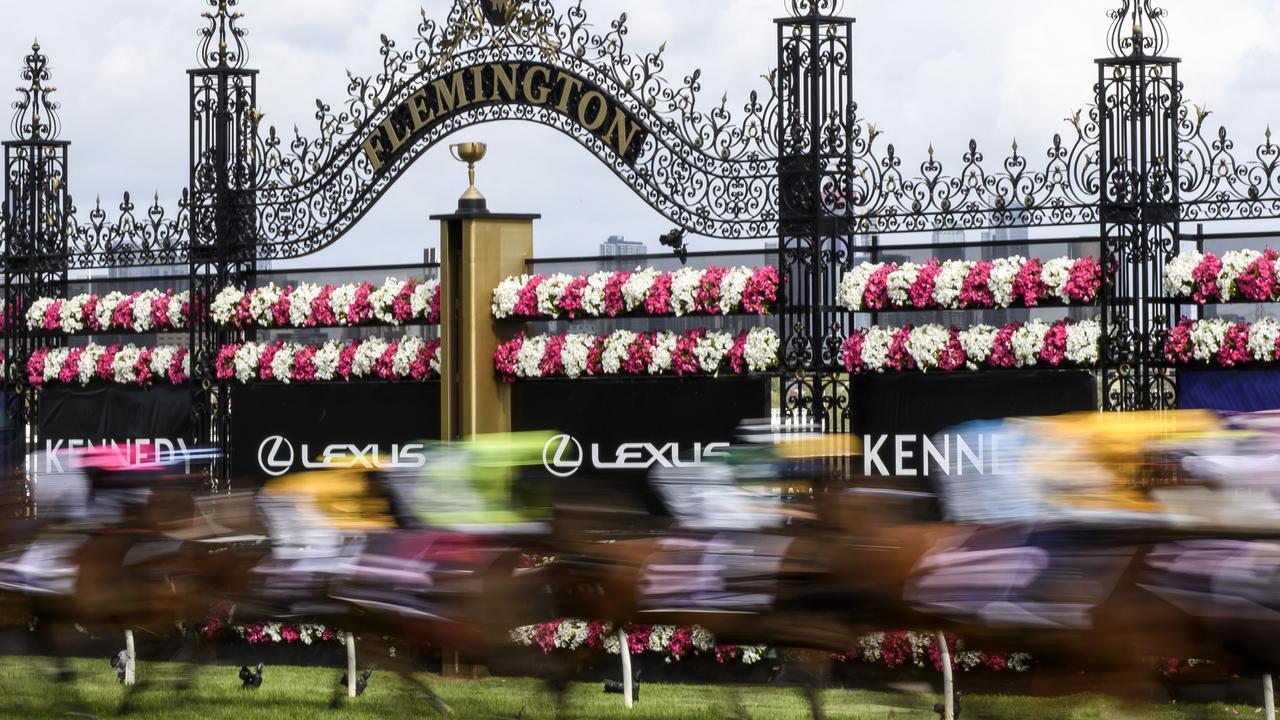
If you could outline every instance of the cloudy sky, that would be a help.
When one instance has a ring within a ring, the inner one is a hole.
[[[1117,0],[914,0],[910,2],[846,0],[845,13],[855,16],[856,93],[863,116],[875,122],[910,164],[918,164],[930,142],[947,165],[955,166],[972,136],[991,159],[1002,155],[1015,137],[1025,155],[1047,148],[1053,133],[1069,131],[1062,118],[1090,102],[1095,58],[1105,54],[1106,12]],[[125,190],[173,204],[186,181],[185,70],[193,64],[201,0],[57,0],[36,4],[5,0],[5,22],[0,25],[0,58],[16,80],[22,57],[37,37],[50,60],[62,107],[63,139],[72,140],[71,188],[84,215],[98,193],[107,201]],[[495,211],[543,213],[537,229],[537,252],[543,257],[591,253],[607,235],[618,234],[651,243],[671,225],[636,197],[599,162],[556,132],[527,123],[475,127],[456,138],[488,141],[491,155],[481,166],[479,183]],[[419,0],[242,0],[252,67],[260,70],[259,99],[268,124],[312,132],[315,97],[336,101],[344,96],[345,68],[364,75],[376,71],[379,33],[409,43],[419,19]],[[1172,41],[1169,53],[1182,58],[1186,97],[1215,111],[1210,123],[1226,125],[1241,145],[1253,146],[1270,120],[1280,122],[1280,44],[1271,29],[1280,25],[1280,0],[1164,0]],[[667,71],[674,80],[700,67],[708,103],[728,92],[732,106],[741,104],[775,61],[773,18],[783,14],[783,0],[583,0],[594,25],[602,27],[622,12],[628,13],[630,50],[650,50],[667,41]],[[427,215],[450,210],[465,184],[465,173],[440,145],[417,163],[354,231],[328,250],[304,260],[305,265],[416,261],[439,234]],[[452,0],[423,0],[427,13],[444,18]],[[697,239],[696,248],[711,249],[724,245]]]

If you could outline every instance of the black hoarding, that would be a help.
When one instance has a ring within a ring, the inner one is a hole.
[[[643,477],[651,467],[670,467],[716,456],[734,442],[743,421],[769,417],[771,405],[771,381],[766,378],[740,378],[734,377],[649,381],[637,379],[538,382],[517,384],[512,387],[513,429],[520,431],[553,431],[557,434],[544,449],[544,464],[550,474],[560,477]]]
[[[1085,371],[1009,371],[986,373],[911,373],[857,376],[851,382],[851,405],[854,432],[863,438],[863,470],[867,475],[922,476],[926,455],[938,465],[944,456],[949,467],[964,467],[964,463],[991,464],[995,449],[976,445],[983,439],[934,437],[966,422],[1017,417],[1040,417],[1097,409],[1096,375]]]
[[[232,394],[232,477],[264,479],[300,470],[327,457],[368,458],[382,457],[390,462],[408,461],[421,457],[420,441],[440,438],[440,387],[438,383],[351,383],[296,385],[268,384],[234,387]]]
[[[191,389],[183,387],[159,386],[148,389],[115,385],[107,385],[84,387],[54,385],[41,389],[37,422],[40,441],[37,450],[53,451],[89,445],[115,445],[122,448],[137,442],[152,445],[163,451],[179,453],[193,446],[192,405]]]

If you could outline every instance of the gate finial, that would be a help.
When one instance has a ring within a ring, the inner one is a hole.
[[[815,16],[829,16],[838,14],[843,5],[843,0],[786,0],[792,15],[796,17]]]
[[[1121,0],[1120,7],[1107,13],[1112,22],[1108,37],[1108,48],[1114,57],[1123,57],[1133,55],[1160,56],[1166,51],[1168,42],[1167,31],[1163,20],[1167,13],[1164,9],[1153,5],[1151,0]]]
[[[248,31],[237,26],[237,22],[244,17],[243,13],[234,10],[240,0],[206,0],[209,6],[217,9],[212,12],[206,11],[201,15],[208,23],[208,27],[199,30],[200,38],[198,49],[198,59],[202,67],[208,69],[244,68],[248,50],[243,39]]]
[[[27,85],[16,88],[21,97],[11,105],[15,111],[11,124],[12,138],[19,140],[44,141],[57,139],[60,133],[59,104],[50,97],[57,89],[46,84],[51,78],[48,66],[48,58],[42,53],[38,40],[31,45],[31,53],[25,56],[21,77]]]

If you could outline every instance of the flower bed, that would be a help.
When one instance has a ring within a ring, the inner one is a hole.
[[[1170,297],[1190,299],[1200,304],[1239,300],[1262,302],[1280,300],[1280,283],[1277,279],[1277,262],[1280,256],[1275,250],[1268,248],[1263,251],[1249,250],[1230,251],[1219,257],[1213,254],[1195,251],[1180,253],[1167,263],[1164,270],[1164,290]]]
[[[162,332],[186,329],[189,315],[189,293],[153,290],[128,294],[113,292],[100,296],[93,294],[80,294],[70,298],[57,298],[43,297],[34,301],[24,314],[28,329],[74,334],[88,332]]]
[[[331,341],[321,345],[306,345],[290,342],[228,344],[220,349],[216,362],[216,374],[219,380],[235,380],[241,383],[264,382],[300,383],[376,379],[400,381],[421,381],[440,375],[440,341],[405,337],[398,340],[372,338],[348,342]]]
[[[144,387],[158,384],[184,385],[190,376],[190,360],[186,348],[171,346],[143,348],[131,344],[104,346],[92,344],[82,348],[43,348],[32,353],[26,364],[26,377],[33,386],[55,383],[88,385],[95,380]]]
[[[892,327],[874,327],[856,332],[843,345],[840,360],[845,369],[852,373],[880,373],[892,371],[929,370],[953,371],[989,368],[1026,368],[1040,366],[1058,367],[1067,366],[1092,367],[1098,362],[1101,330],[1098,321],[1073,322],[1065,319],[1051,325],[1037,320],[1027,323],[1011,323],[999,328],[982,325],[963,330],[935,325]]]
[[[833,654],[832,659],[844,663],[859,663],[884,666],[891,669],[912,666],[942,671],[942,663],[936,633],[904,632],[884,632],[867,634],[859,638],[854,647],[844,653]],[[948,633],[947,639],[953,669],[964,671],[1025,672],[1031,669],[1032,657],[1025,653],[1002,653],[965,650],[963,640]]]
[[[620,330],[606,336],[576,334],[521,336],[499,346],[495,354],[495,367],[505,380],[565,377],[572,378],[599,376],[715,375],[719,373],[742,374],[766,371],[778,366],[780,343],[777,333],[769,328],[756,328],[735,336],[728,333],[699,330],[678,334],[670,332],[642,333]]]
[[[989,309],[1019,307],[1034,307],[1053,301],[1069,304],[1091,304],[1097,300],[1102,281],[1101,265],[1093,258],[1072,259],[1063,257],[1046,261],[1015,256],[991,261],[931,260],[925,264],[863,263],[845,274],[838,290],[838,305],[850,311],[909,309]]]
[[[686,268],[664,274],[652,268],[638,269],[633,272],[600,272],[575,276],[562,273],[547,275],[523,275],[505,279],[493,292],[492,312],[496,319],[519,318],[525,319],[588,318],[618,317],[624,315],[667,316],[749,314],[766,315],[777,301],[779,278],[777,269],[771,266],[762,268],[741,267],[696,269]]]
[[[368,282],[337,285],[319,285],[308,283],[280,288],[273,284],[245,292],[232,286],[222,290],[213,300],[211,311],[214,322],[225,327],[298,328],[331,326],[396,325],[413,322],[440,323],[440,284],[436,279],[420,283],[415,280],[403,281],[388,277],[380,288]]]
[[[1254,363],[1273,363],[1280,359],[1280,320],[1265,318],[1252,324],[1221,319],[1195,320],[1184,319],[1171,329],[1164,345],[1164,354],[1167,360],[1178,365],[1198,364],[1228,368]]]
[[[714,655],[717,661],[722,663],[737,660],[747,664],[753,664],[763,659],[768,649],[764,646],[738,646],[717,644],[713,635],[702,627],[680,627],[665,625],[648,625],[628,624],[625,628],[629,651],[633,656],[651,652],[661,655],[669,662],[676,662],[693,655]],[[511,639],[518,646],[530,647],[537,646],[548,654],[556,650],[578,650],[583,648],[602,651],[611,654],[621,654],[621,646],[616,630],[612,624],[568,619],[517,628],[510,632]]]

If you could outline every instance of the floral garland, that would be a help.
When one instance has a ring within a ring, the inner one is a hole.
[[[190,359],[186,348],[174,346],[141,348],[131,344],[104,346],[91,344],[85,347],[71,348],[41,348],[32,353],[26,364],[26,377],[32,385],[59,383],[87,385],[96,380],[143,387],[166,383],[176,385],[186,384],[190,375]]]
[[[296,327],[353,326],[373,324],[396,325],[418,321],[437,325],[440,320],[440,282],[433,279],[422,282],[387,278],[382,286],[377,287],[368,282],[337,285],[304,283],[282,289],[273,284],[248,291],[229,286],[216,295],[211,307],[212,319],[220,326],[242,329],[252,327]]]
[[[190,292],[173,293],[168,291],[149,290],[130,294],[112,292],[102,296],[91,294],[79,294],[70,298],[40,297],[26,309],[25,316],[27,328],[34,331],[54,331],[72,334],[87,332],[160,332],[185,329],[189,315]]]
[[[1203,364],[1229,368],[1254,362],[1269,363],[1280,360],[1280,320],[1265,318],[1252,324],[1221,319],[1194,320],[1182,319],[1169,333],[1164,344],[1164,355],[1169,362],[1180,365]]]
[[[1089,367],[1098,363],[1101,329],[1097,321],[1073,322],[1066,319],[1050,325],[1037,320],[1025,324],[1014,322],[1000,328],[984,325],[962,330],[935,325],[892,327],[874,327],[856,332],[843,343],[840,360],[845,369],[852,373],[881,373],[890,371],[929,370],[937,369],[946,372],[987,368],[1024,368],[1044,364],[1054,367],[1069,365]]]
[[[734,336],[728,333],[697,330],[681,334],[669,332],[642,333],[620,330],[606,336],[575,334],[526,336],[522,334],[499,346],[494,356],[497,372],[506,380],[561,377],[576,379],[583,376],[714,375],[723,372],[738,374],[766,371],[778,365],[780,340],[772,328],[757,328]]]
[[[1097,300],[1102,281],[1100,262],[1091,257],[1074,259],[1064,257],[1045,261],[1014,256],[990,261],[940,260],[932,259],[925,264],[863,263],[845,274],[838,290],[838,305],[850,311],[905,309],[943,309],[1035,307],[1053,299],[1065,304],[1091,304]]]
[[[1180,253],[1167,263],[1164,270],[1164,289],[1167,294],[1176,298],[1189,298],[1200,304],[1237,300],[1264,302],[1280,299],[1280,282],[1277,278],[1277,264],[1280,254],[1270,247],[1263,251],[1243,250],[1227,252],[1220,258],[1213,254],[1194,251]]]
[[[701,627],[681,627],[665,625],[648,625],[628,624],[624,628],[630,653],[636,655],[651,652],[664,656],[668,662],[678,662],[688,656],[713,654],[718,662],[723,663],[738,659],[745,664],[753,664],[763,659],[767,651],[766,646],[738,646],[717,644],[713,634]],[[546,655],[556,650],[576,650],[584,648],[603,651],[610,654],[621,654],[621,644],[613,624],[568,619],[517,628],[510,632],[511,639],[518,646],[529,647],[538,646]]]
[[[685,268],[669,273],[662,273],[650,267],[629,272],[600,272],[575,276],[563,273],[548,275],[525,275],[507,278],[493,291],[492,311],[495,318],[554,319],[564,316],[570,319],[613,317],[630,314],[654,316],[721,315],[738,313],[765,315],[778,300],[779,275],[776,267],[751,268],[747,267],[718,268],[713,266],[704,270]]]
[[[407,336],[397,340],[371,338],[349,342],[331,341],[318,346],[289,342],[229,344],[221,348],[216,359],[216,377],[221,380],[235,380],[241,383],[277,381],[282,383],[342,381],[369,378],[388,380],[425,380],[440,374],[440,341]]]
[[[861,636],[850,651],[831,655],[836,661],[849,663],[882,664],[891,669],[911,665],[922,668],[928,666],[939,672],[943,668],[936,633],[904,632],[883,632]],[[993,653],[963,650],[963,640],[948,634],[947,640],[951,655],[951,668],[963,671],[989,670],[995,672],[1011,671],[1021,673],[1031,670],[1032,657],[1025,653]]]

